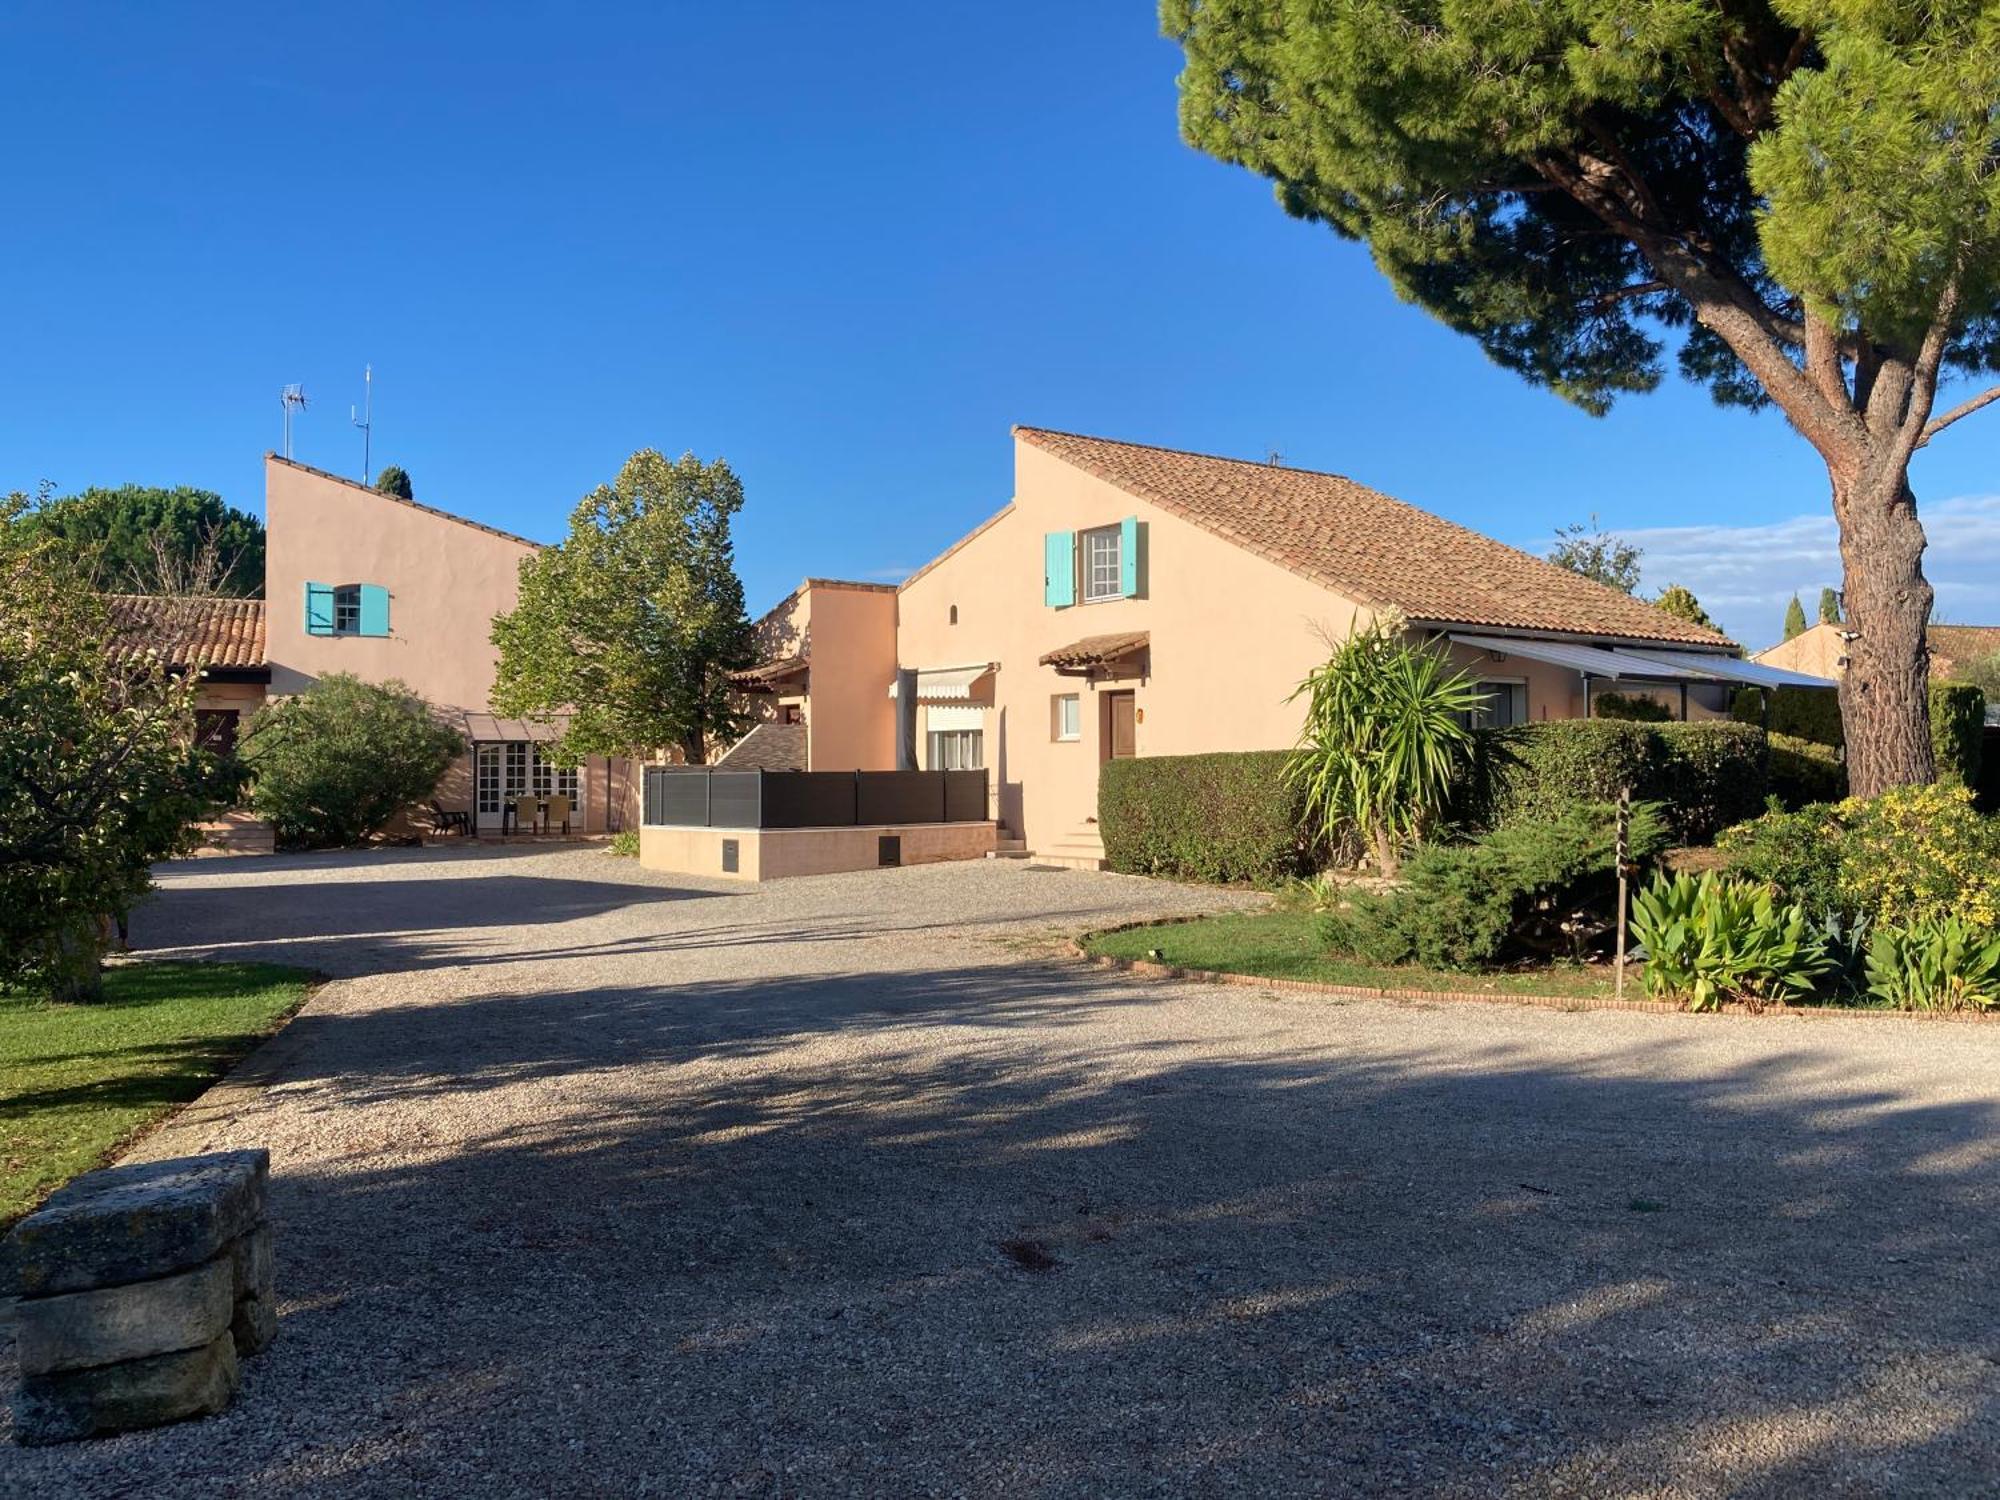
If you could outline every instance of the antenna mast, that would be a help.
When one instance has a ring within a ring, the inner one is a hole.
[[[364,366],[364,402],[358,413],[351,405],[351,423],[362,431],[364,440],[364,458],[361,482],[364,486],[370,483],[372,436],[372,364]]]
[[[302,384],[294,383],[283,387],[281,391],[281,404],[283,411],[283,456],[289,461],[293,456],[293,420],[295,411],[300,413],[309,405]]]

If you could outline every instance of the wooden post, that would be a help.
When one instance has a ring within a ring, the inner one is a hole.
[[[1629,863],[1630,786],[1621,788],[1617,804],[1615,851],[1617,882],[1616,945],[1614,985],[1616,998],[1621,1001],[1624,997],[1627,938],[1627,912]]]

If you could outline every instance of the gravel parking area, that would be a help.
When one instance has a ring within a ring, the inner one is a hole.
[[[178,865],[133,935],[149,951],[273,958],[339,975],[256,1062],[262,1086],[223,1091],[141,1148],[149,1156],[248,1144],[271,1149],[282,1332],[224,1417],[60,1450],[0,1449],[0,1492],[20,1496],[1106,1494],[1956,1495],[1993,1492],[2000,1464],[1998,1029],[1880,1020],[1777,1021],[1360,1002],[1129,978],[1050,960],[1048,935],[1235,898],[1114,877],[983,862],[737,887],[652,876],[591,849],[516,846]]]

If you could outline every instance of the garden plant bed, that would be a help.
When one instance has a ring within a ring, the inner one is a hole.
[[[302,970],[265,963],[148,963],[119,964],[106,970],[103,1002],[78,1005],[49,1004],[19,993],[0,992],[0,1228],[20,1217],[69,1178],[103,1164],[140,1134],[198,1095],[298,1010],[315,978]]]
[[[1610,966],[1557,965],[1479,973],[1376,965],[1327,953],[1317,943],[1312,912],[1283,908],[1269,911],[1161,918],[1090,931],[1072,940],[1074,956],[1145,977],[1191,979],[1359,999],[1484,1002],[1573,1011],[1598,1010],[1666,1014],[1687,1013],[1683,1004],[1646,998],[1636,969],[1627,977],[1627,999],[1617,999]],[[1757,1008],[1731,1003],[1713,1014],[1770,1018],[1817,1017],[1943,1021],[1977,1024],[2000,1022],[2000,1016],[1973,1012],[1902,1011],[1869,1004],[1769,1005]],[[1160,960],[1146,956],[1157,948]]]

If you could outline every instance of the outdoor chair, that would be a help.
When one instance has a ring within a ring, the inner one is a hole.
[[[553,832],[560,824],[561,831],[567,834],[570,830],[571,804],[567,796],[555,795],[547,799],[546,808],[546,827]]]
[[[472,831],[470,811],[447,809],[433,798],[429,803],[434,834],[441,835],[454,831],[469,836]]]
[[[540,805],[537,798],[530,796],[515,797],[513,803],[517,833],[525,826],[530,831],[539,831],[540,815]]]

